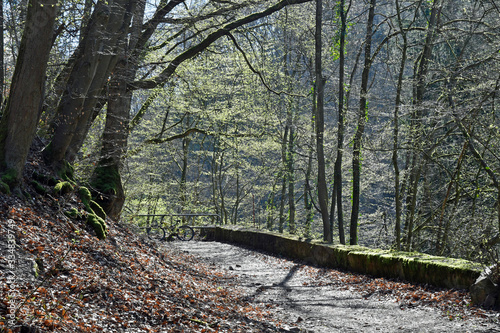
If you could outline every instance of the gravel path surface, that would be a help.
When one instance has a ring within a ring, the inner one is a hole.
[[[250,302],[267,305],[279,314],[284,323],[294,323],[284,327],[293,332],[313,332],[318,333],[347,332],[500,332],[499,319],[457,319],[451,320],[439,310],[431,307],[402,308],[394,297],[373,298],[353,290],[347,290],[331,283],[322,283],[317,270],[309,266],[230,244],[214,242],[190,241],[192,242],[172,242],[167,245],[196,256],[201,260],[226,270],[235,275],[237,283]]]

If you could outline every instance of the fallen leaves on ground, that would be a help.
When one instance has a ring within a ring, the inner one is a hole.
[[[330,269],[318,268],[303,265],[302,269],[306,274],[313,278],[306,284],[310,286],[330,286],[344,290],[350,290],[360,293],[363,298],[374,298],[380,300],[392,300],[398,303],[401,309],[407,309],[427,306],[439,309],[443,315],[448,317],[451,320],[455,319],[484,318],[488,317],[493,318],[498,318],[498,312],[494,311],[487,311],[478,307],[472,306],[469,293],[465,290],[460,290],[439,288],[428,285],[416,284],[384,278],[377,278],[370,276]]]
[[[19,203],[13,206],[4,204],[0,218],[0,235],[5,241],[8,232],[14,232],[16,241],[16,256],[33,258],[41,269],[38,277],[18,279],[15,284],[7,283],[6,264],[2,268],[1,285],[0,332],[6,331],[6,319],[7,309],[16,308],[16,327],[13,332],[20,331],[22,327],[44,331],[73,332],[245,332],[278,331],[279,324],[267,307],[248,304],[234,287],[232,276],[197,261],[192,257],[177,251],[165,249],[158,251],[156,245],[131,232],[118,224],[108,221],[109,235],[105,241],[98,240],[84,221],[71,221],[63,215],[60,208],[70,203],[82,205],[74,198],[43,198],[39,197],[29,206]],[[0,256],[0,262],[6,262],[3,252]],[[47,211],[47,207],[53,207],[53,211]],[[9,218],[15,222],[8,225]]]

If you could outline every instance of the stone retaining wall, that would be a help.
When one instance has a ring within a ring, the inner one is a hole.
[[[426,255],[421,253],[398,252],[366,248],[359,246],[333,245],[317,242],[305,241],[291,235],[286,235],[268,232],[261,230],[248,229],[234,226],[203,227],[202,234],[208,239],[224,242],[246,245],[256,249],[262,250],[322,267],[338,268],[379,277],[396,278],[416,283],[422,283],[441,287],[461,289],[468,289],[475,281],[480,274],[482,267],[478,264],[464,260]]]

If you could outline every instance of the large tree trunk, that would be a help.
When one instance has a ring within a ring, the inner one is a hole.
[[[122,166],[122,159],[126,151],[127,145],[129,116],[132,92],[126,90],[128,80],[131,74],[136,74],[130,72],[126,63],[117,66],[115,74],[110,83],[105,127],[102,138],[102,144],[99,161],[94,171],[91,181],[92,187],[96,193],[96,200],[102,207],[110,218],[117,219],[121,212],[125,199],[125,195],[120,174]]]
[[[96,200],[102,207],[110,218],[115,219],[119,218],[125,199],[125,194],[120,174],[127,147],[127,142],[129,133],[130,111],[132,100],[132,91],[128,90],[127,86],[135,77],[138,66],[135,59],[128,59],[129,50],[135,47],[139,35],[144,13],[144,7],[140,6],[136,9],[133,0],[126,9],[126,17],[130,17],[135,10],[135,15],[132,29],[128,42],[122,39],[118,44],[116,50],[119,59],[114,69],[113,75],[109,85],[109,90],[105,128],[103,133],[100,157],[91,179],[92,188],[97,193]],[[119,35],[125,36],[128,32],[129,26],[126,20],[121,27]]]
[[[98,2],[80,45],[81,51],[81,56],[77,58],[71,72],[64,92],[59,104],[55,120],[55,131],[51,142],[45,151],[45,157],[56,166],[64,160],[73,161],[77,153],[81,147],[88,132],[89,124],[104,87],[119,57],[120,49],[120,41],[124,40],[128,32],[128,28],[136,1],[122,0],[106,2]]]
[[[99,62],[99,51],[101,53],[105,42],[102,37],[102,33],[105,29],[110,16],[110,9],[101,0],[97,5],[93,14],[85,35],[82,40],[80,57],[76,60],[68,79],[65,90],[59,104],[54,122],[55,130],[53,137],[49,145],[44,149],[44,157],[52,164],[56,166],[60,165],[64,160],[67,148],[75,131],[76,126],[82,117],[82,108],[90,85],[96,73],[97,66]]]
[[[371,47],[373,24],[375,13],[374,11],[376,0],[371,0],[370,4],[365,41],[365,50],[364,65],[362,74],[359,109],[358,112],[358,124],[353,143],[353,158],[352,162],[353,170],[353,184],[352,207],[350,225],[350,245],[357,245],[358,239],[358,225],[360,198],[360,186],[361,164],[361,151],[362,137],[364,130],[368,109],[367,104],[368,84],[370,68],[372,63],[371,54]]]
[[[38,121],[47,64],[52,44],[53,31],[57,10],[57,0],[32,0],[29,4],[25,29],[23,34],[14,74],[12,80],[7,106],[0,122],[0,168],[11,173],[12,185],[17,185],[22,177],[24,167],[31,143],[35,134]]]

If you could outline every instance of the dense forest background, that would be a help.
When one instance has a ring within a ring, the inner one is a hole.
[[[0,128],[0,163],[2,191],[26,198],[25,165],[29,148],[42,150],[44,164],[61,179],[76,179],[90,188],[94,198],[112,219],[147,213],[208,212],[218,214],[223,224],[245,224],[330,241],[415,251],[477,260],[494,250],[500,239],[499,129],[500,39],[500,3],[496,0],[413,1],[207,0],[129,0],[89,1],[23,0],[2,2],[2,101]]]

